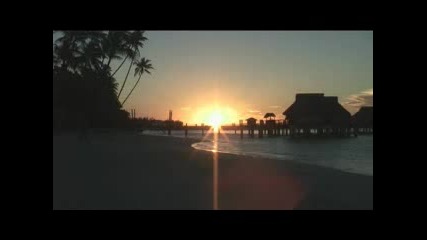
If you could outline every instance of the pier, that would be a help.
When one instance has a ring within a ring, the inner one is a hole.
[[[199,131],[201,136],[205,136],[207,134],[220,134],[226,131],[230,134],[240,135],[240,138],[250,138],[281,137],[279,136],[288,137],[326,137],[330,136],[343,137],[356,136],[366,134],[373,134],[373,128],[366,128],[344,127],[340,128],[328,127],[307,127],[303,128],[290,125],[283,120],[275,120],[268,125],[262,120],[258,123],[252,123],[250,124],[244,123],[237,125],[222,125],[218,131],[214,132],[212,127],[208,125],[190,125],[186,124],[182,127],[176,128],[170,128],[169,126],[144,129],[147,130],[158,130],[163,132],[168,135],[172,135],[173,132],[184,132],[184,134],[187,138],[189,131]]]
[[[302,94],[296,94],[295,102],[283,112],[284,119],[276,119],[275,113],[266,113],[263,119],[258,119],[251,117],[245,120],[239,120],[239,124],[233,123],[229,125],[224,125],[218,128],[215,134],[221,134],[221,131],[234,131],[234,135],[240,133],[240,138],[243,139],[245,135],[250,138],[257,138],[284,136],[295,137],[311,137],[315,136],[320,137],[344,137],[357,136],[361,134],[373,134],[373,107],[362,107],[357,113],[352,116],[338,101],[337,96],[326,96],[322,93],[306,93]],[[169,114],[169,119],[165,121],[152,130],[160,130],[170,135],[175,131],[184,131],[185,136],[188,137],[188,131],[193,130],[200,131],[202,136],[213,132],[213,128],[203,123],[192,125],[184,124],[176,125],[172,119],[172,112],[170,109]]]

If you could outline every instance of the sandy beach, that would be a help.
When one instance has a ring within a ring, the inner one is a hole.
[[[135,133],[96,133],[83,140],[73,133],[53,137],[53,209],[135,209],[196,210],[200,209],[211,210],[214,205],[214,196],[218,199],[217,205],[219,210],[256,209],[373,209],[373,177],[343,172],[327,168],[286,161],[275,160],[195,150],[190,146],[197,140],[156,136],[140,136]],[[214,184],[214,160],[217,164],[217,184]],[[214,195],[214,186],[218,190]]]

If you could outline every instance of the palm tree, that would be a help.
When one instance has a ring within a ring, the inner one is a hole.
[[[135,75],[139,74],[139,78],[138,79],[129,93],[122,103],[121,105],[123,106],[124,104],[130,96],[138,84],[140,80],[140,79],[144,72],[150,74],[152,73],[148,70],[150,69],[154,69],[151,64],[149,59],[141,58],[141,60],[136,62],[136,67],[134,76],[137,76]]]
[[[129,68],[124,81],[117,97],[119,98],[123,89],[125,85],[130,71],[134,63],[135,58],[139,57],[139,47],[143,47],[143,42],[148,39],[143,36],[144,32],[145,31],[134,31],[130,33],[129,34],[127,38],[128,54],[128,56],[131,60],[131,64],[130,62]]]
[[[89,43],[84,45],[81,50],[79,59],[81,59],[81,63],[87,68],[92,68],[92,67],[97,70],[100,70],[102,65],[101,58],[103,55],[103,53],[100,45],[95,42],[97,41],[90,41]]]
[[[61,31],[62,33],[62,37],[61,37],[56,40],[64,45],[67,45],[73,47],[73,49],[76,49],[85,43],[86,40],[96,34],[98,34],[94,31]]]
[[[264,117],[265,118],[269,118],[270,121],[273,116],[275,118],[276,117],[274,113],[266,113]]]
[[[62,111],[66,120],[69,115],[68,127],[78,127],[78,123],[71,119],[80,119],[91,122],[91,126],[103,126],[120,120],[120,109],[131,96],[139,83],[143,73],[151,74],[149,69],[153,69],[150,60],[139,57],[141,48],[145,40],[144,31],[108,31],[53,31],[60,37],[53,42],[53,81],[54,103],[54,114]],[[119,97],[126,83],[133,65],[136,65],[135,76],[139,74],[138,78],[122,103],[119,102]],[[131,62],[122,86],[117,83],[114,75],[129,58]],[[112,73],[110,66],[112,60],[121,60],[120,66]]]
[[[57,58],[57,63],[60,64],[61,68],[66,69],[70,68],[68,67],[74,68],[72,67],[76,65],[75,57],[76,59],[76,47],[72,45],[68,42],[60,42],[58,39],[58,43],[54,45],[54,51]]]
[[[107,42],[108,33],[104,31],[60,31],[53,34],[60,34],[59,38],[54,41],[53,48],[53,80],[54,116],[54,122],[58,122],[58,112],[63,113],[62,119],[70,119],[67,123],[70,128],[77,127],[80,123],[74,119],[82,119],[82,124],[86,121],[90,122],[92,126],[104,126],[111,124],[119,118],[121,105],[117,97],[118,85],[115,79],[111,76],[109,64],[112,60],[120,58],[120,49],[123,53],[123,57],[128,54],[133,55],[129,51],[125,53],[125,49],[130,49],[127,43],[127,38],[123,35],[117,34],[116,41],[108,45]],[[108,64],[103,63],[108,59]]]
[[[121,67],[126,60],[127,60],[126,47],[125,43],[126,43],[127,32],[123,31],[109,31],[107,35],[103,40],[102,47],[108,61],[105,67],[108,68],[110,65],[112,60],[117,59],[117,60],[122,59],[121,55],[126,55],[126,57],[112,75],[113,76]],[[103,58],[102,63],[104,60]]]
[[[54,51],[56,52],[58,58],[61,59],[61,67],[65,69],[70,69],[75,71],[79,66],[80,63],[79,60],[82,52],[79,50],[89,36],[87,31],[62,31],[62,37],[58,38],[55,43],[54,47]]]

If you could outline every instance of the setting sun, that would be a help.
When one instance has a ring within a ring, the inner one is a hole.
[[[222,107],[214,106],[206,106],[197,108],[194,112],[192,121],[196,124],[204,124],[212,126],[216,130],[221,126],[227,125],[231,125],[233,123],[238,122],[239,118],[237,112],[233,109],[227,106]]]
[[[81,30],[53,30],[53,168],[52,210],[250,210],[373,210],[373,25],[369,24],[369,16],[363,16],[363,28],[322,31],[314,30],[271,31],[267,29],[197,31],[127,29]],[[39,110],[50,108],[47,102],[35,109],[38,116],[50,116]],[[35,36],[27,41],[28,50],[37,49],[33,41],[41,36]],[[37,143],[28,142],[17,151],[24,151]],[[27,51],[28,55],[38,57],[31,51]],[[395,149],[384,149],[390,153]]]
[[[212,112],[209,118],[208,123],[211,127],[212,126],[215,131],[219,130],[218,129],[221,125],[223,120],[223,116],[222,115],[219,111],[214,111],[216,112]]]

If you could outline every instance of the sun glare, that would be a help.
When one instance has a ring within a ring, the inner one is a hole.
[[[194,112],[192,119],[192,124],[203,124],[211,126],[216,132],[220,126],[230,125],[233,123],[238,122],[239,118],[237,112],[233,109],[227,106],[214,106],[205,106],[197,108]]]
[[[211,113],[208,122],[208,124],[213,127],[214,131],[217,131],[223,122],[223,118],[222,114],[218,111],[216,111]]]

